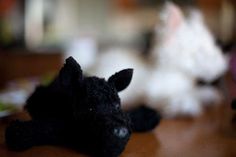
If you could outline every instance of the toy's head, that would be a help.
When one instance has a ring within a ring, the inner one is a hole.
[[[79,64],[71,57],[66,60],[65,66],[61,70],[57,79],[56,82],[60,84],[63,89],[70,95],[71,99],[73,99],[72,103],[73,113],[74,120],[79,124],[78,127],[75,127],[75,131],[78,131],[80,135],[78,135],[78,140],[83,141],[82,144],[85,148],[89,147],[94,149],[98,151],[97,153],[105,155],[106,154],[119,154],[123,149],[125,145],[128,140],[131,133],[130,119],[121,109],[120,99],[117,93],[124,89],[128,86],[132,78],[133,69],[129,69],[123,70],[113,75],[106,81],[105,79],[96,77],[88,77],[84,76],[81,69]],[[98,152],[103,150],[104,152]]]
[[[205,81],[212,81],[217,78],[223,74],[227,67],[226,60],[221,51],[215,43],[213,35],[210,32],[204,22],[204,18],[200,11],[196,8],[190,8],[188,12],[186,17],[180,7],[175,4],[171,2],[167,2],[163,9],[159,14],[160,20],[155,29],[157,43],[154,51],[151,57],[156,59],[159,65],[164,67],[173,68],[183,72],[195,78],[199,78]]]

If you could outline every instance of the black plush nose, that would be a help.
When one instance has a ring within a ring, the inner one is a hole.
[[[125,127],[118,127],[116,128],[115,128],[113,133],[115,133],[113,134],[120,138],[123,138],[127,136],[128,134],[128,129]]]

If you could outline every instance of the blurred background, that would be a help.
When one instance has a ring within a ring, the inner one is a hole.
[[[5,110],[7,104],[17,104],[21,107],[27,97],[38,83],[42,83],[47,84],[56,73],[62,65],[66,57],[72,55],[85,67],[92,62],[91,55],[103,52],[110,47],[119,47],[133,49],[145,57],[153,46],[153,35],[154,28],[157,25],[160,11],[163,7],[165,0],[66,0],[0,0],[0,87],[1,91],[0,100],[0,109]],[[236,0],[173,0],[187,15],[187,10],[192,7],[196,7],[200,9],[206,24],[213,36],[215,41],[226,54],[233,53],[236,39]]]

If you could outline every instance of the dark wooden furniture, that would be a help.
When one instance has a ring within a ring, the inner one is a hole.
[[[63,61],[61,52],[53,52],[55,53],[49,52],[40,53],[25,51],[27,50],[18,50],[20,51],[14,50],[16,51],[12,51],[0,52],[0,87],[2,87],[7,81],[22,78],[36,76],[38,76],[52,72],[58,71],[58,70],[61,66]]]

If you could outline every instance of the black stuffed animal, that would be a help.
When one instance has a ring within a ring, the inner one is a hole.
[[[126,113],[121,110],[120,99],[117,93],[127,87],[131,81],[133,70],[131,69],[125,69],[113,75],[107,80],[96,77],[87,77],[83,76],[80,65],[71,57],[66,60],[64,67],[60,70],[59,74],[50,85],[37,87],[34,93],[29,98],[25,107],[33,119],[29,121],[15,121],[10,124],[5,133],[6,143],[11,150],[24,150],[36,145],[43,145],[48,144],[69,146],[94,156],[103,157],[117,157],[124,149],[130,137],[132,129],[135,131],[146,131],[152,129],[158,124],[160,119],[159,115],[150,109],[143,107]],[[142,125],[145,118],[149,118],[149,123]]]

